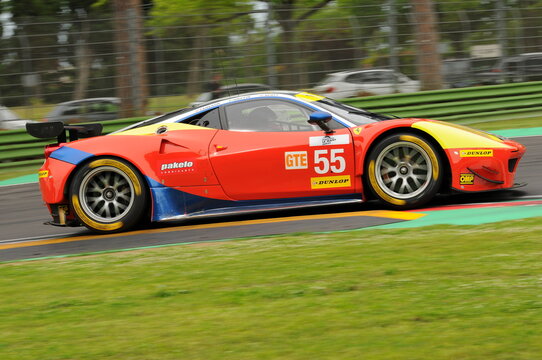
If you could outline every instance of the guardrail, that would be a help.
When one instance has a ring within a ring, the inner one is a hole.
[[[542,117],[542,81],[534,82],[454,89],[441,90],[412,93],[345,99],[343,102],[375,112],[392,114],[402,117],[411,117],[428,118],[465,124],[470,124],[484,122]]]
[[[23,174],[38,169],[43,163],[43,150],[46,145],[51,143],[51,141],[45,141],[34,138],[27,134],[25,129],[0,131],[0,177],[6,177],[6,174]],[[127,126],[133,123],[148,118],[146,117],[135,117],[104,122],[103,134],[107,134]]]
[[[343,102],[375,112],[388,113],[404,117],[414,117],[429,118],[465,124],[513,119],[542,118],[542,81],[535,82],[432,91],[346,99]],[[24,129],[0,132],[0,173],[37,169],[43,161],[43,147],[50,142],[36,139],[28,135]],[[104,133],[109,133],[145,118],[139,117],[104,122]]]

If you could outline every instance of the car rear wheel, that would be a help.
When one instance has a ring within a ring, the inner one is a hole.
[[[70,203],[77,219],[85,226],[97,232],[106,233],[123,231],[132,227],[141,220],[146,211],[148,197],[144,181],[138,171],[130,164],[120,159],[106,158],[99,158],[91,161],[80,168],[77,172],[70,186]]]
[[[422,205],[434,197],[438,190],[442,181],[443,167],[438,151],[425,139],[417,135],[404,133],[389,136],[376,145],[369,155],[366,170],[368,185],[377,198],[389,205],[396,208],[406,209]]]

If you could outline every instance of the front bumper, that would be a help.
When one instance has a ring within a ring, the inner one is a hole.
[[[507,139],[505,143],[508,147],[497,148],[455,149],[447,149],[446,151],[450,161],[452,178],[451,187],[456,190],[463,192],[472,192],[487,191],[511,188],[515,186],[515,177],[517,168],[520,161],[525,152],[525,147],[518,143]]]

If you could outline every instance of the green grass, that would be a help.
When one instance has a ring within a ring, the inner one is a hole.
[[[446,226],[407,230],[370,230],[323,234],[300,234],[191,246],[177,246],[137,251],[4,264],[0,266],[0,359],[47,359],[363,359],[538,359],[542,353],[542,238],[542,217],[525,220],[477,226]]]
[[[0,181],[1,181],[18,177],[33,174],[37,174],[38,170],[39,170],[40,166],[36,166],[35,168],[25,168],[18,170],[10,170],[0,171]]]

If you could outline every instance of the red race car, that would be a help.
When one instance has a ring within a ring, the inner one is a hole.
[[[472,192],[513,188],[516,168],[526,149],[521,144],[483,132],[444,122],[412,118],[395,118],[373,113],[309,93],[271,91],[234,96],[209,102],[197,107],[183,109],[135,124],[106,136],[97,136],[101,131],[101,124],[69,125],[58,123],[29,124],[27,128],[32,135],[42,138],[58,137],[58,143],[46,147],[44,164],[38,174],[43,198],[53,217],[52,225],[83,225],[95,231],[106,233],[126,230],[141,222],[177,220],[189,217],[306,206],[366,201],[373,197],[396,209],[407,209],[423,205],[437,194],[451,191]],[[66,138],[66,131],[70,133],[70,143]]]

